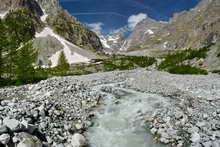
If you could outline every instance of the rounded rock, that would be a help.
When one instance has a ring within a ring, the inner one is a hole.
[[[9,143],[10,139],[10,135],[8,134],[4,134],[0,135],[0,142],[5,145]]]
[[[82,147],[86,145],[86,140],[84,136],[78,133],[77,133],[73,135],[71,141],[71,145],[74,147]]]

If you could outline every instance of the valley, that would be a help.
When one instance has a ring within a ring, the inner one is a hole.
[[[175,14],[167,21],[156,20],[145,14],[131,15],[128,19],[128,24],[106,35],[102,34],[100,30],[104,24],[100,23],[89,25],[97,28],[92,31],[85,22],[81,22],[71,13],[64,9],[58,0],[0,0],[0,147],[220,147],[220,27],[220,0],[201,0],[194,8]],[[142,16],[143,18],[137,22],[129,19]],[[126,17],[116,13],[107,12],[103,14],[112,14]],[[95,12],[89,14],[104,15]]]

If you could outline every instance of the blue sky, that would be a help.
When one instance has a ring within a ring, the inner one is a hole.
[[[88,25],[91,29],[102,32],[104,34],[106,34],[124,26],[129,24],[132,29],[135,24],[147,16],[157,20],[166,21],[171,17],[172,17],[173,13],[178,12],[189,9],[195,6],[200,0],[60,0],[60,4],[79,20],[83,23]]]

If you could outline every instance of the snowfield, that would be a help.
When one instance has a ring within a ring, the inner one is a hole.
[[[53,55],[50,57],[51,63],[52,61],[52,66],[50,67],[54,67],[57,66],[59,57],[61,51],[64,51],[64,53],[69,64],[84,62],[86,62],[86,63],[90,61],[91,60],[87,57],[81,55],[75,52],[72,52],[71,48],[80,49],[82,49],[66,40],[62,37],[55,33],[54,33],[52,29],[48,27],[45,27],[43,31],[39,33],[36,33],[35,37],[37,38],[41,37],[45,37],[50,36],[55,37],[58,41],[59,39],[60,43],[65,47],[63,49],[57,52]]]

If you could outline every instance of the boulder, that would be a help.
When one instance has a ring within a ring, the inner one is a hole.
[[[26,133],[22,132],[22,133],[17,134],[17,138],[18,137],[20,142],[17,144],[17,147],[42,147],[42,142],[36,137]]]
[[[2,126],[0,126],[0,135],[6,133],[8,133],[8,128],[4,125]]]
[[[10,135],[8,134],[3,134],[1,135],[0,136],[0,143],[4,144],[5,145],[9,143],[10,139]]]
[[[84,136],[80,134],[77,133],[73,135],[71,139],[71,145],[74,147],[82,147],[86,145],[86,140]]]
[[[9,129],[13,131],[17,131],[22,128],[21,127],[21,126],[19,121],[15,119],[11,119],[7,117],[7,119],[6,117],[3,121],[3,124],[9,128]]]

